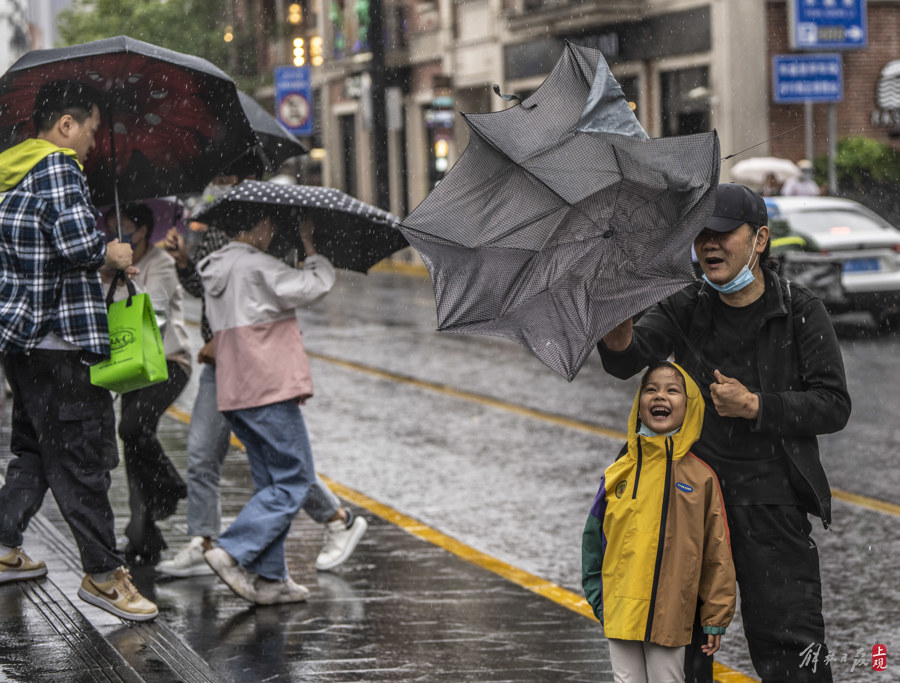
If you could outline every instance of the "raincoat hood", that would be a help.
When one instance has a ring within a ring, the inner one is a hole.
[[[0,154],[0,191],[4,192],[16,187],[33,168],[46,157],[52,153],[61,152],[69,156],[78,164],[79,168],[83,168],[74,150],[60,147],[46,140],[35,138],[31,138],[5,151]]]
[[[685,370],[675,363],[668,364],[677,370],[684,379],[686,391],[686,411],[684,421],[678,432],[669,437],[662,434],[654,437],[646,437],[638,434],[639,424],[639,408],[641,393],[639,388],[634,401],[628,424],[628,457],[635,458],[638,451],[638,439],[645,454],[657,447],[664,453],[665,443],[667,439],[671,438],[673,445],[673,460],[677,460],[685,456],[700,436],[704,417],[705,409],[704,401],[698,386]]]

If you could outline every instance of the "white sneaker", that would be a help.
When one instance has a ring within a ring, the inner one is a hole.
[[[340,565],[349,558],[367,529],[367,523],[365,519],[359,516],[354,516],[349,528],[341,519],[326,523],[325,542],[321,551],[316,560],[316,569],[320,571],[328,571]]]
[[[215,573],[204,558],[203,537],[195,535],[188,544],[183,545],[173,558],[159,563],[156,567],[156,571],[164,575],[178,578],[211,575]]]

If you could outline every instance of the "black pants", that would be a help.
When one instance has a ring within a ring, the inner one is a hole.
[[[116,551],[114,519],[108,496],[110,472],[118,463],[114,412],[110,392],[90,384],[89,366],[82,363],[82,352],[34,350],[29,354],[7,354],[2,360],[13,398],[11,450],[16,457],[8,465],[5,484],[0,491],[0,543],[13,547],[20,546],[29,521],[40,509],[48,488],[52,491],[58,505],[76,540],[85,573],[98,573],[112,570],[124,564],[123,556]]]
[[[828,653],[825,641],[818,553],[816,545],[809,535],[812,527],[805,512],[793,506],[754,505],[750,506],[726,506],[731,537],[732,550],[741,599],[741,615],[752,662],[763,683],[832,682],[831,667],[825,664]],[[686,681],[690,683],[712,682],[712,662],[699,651],[697,628],[694,641],[688,648],[685,659]]]
[[[163,450],[156,433],[161,416],[183,390],[189,377],[180,364],[167,360],[169,378],[165,381],[122,395],[119,434],[123,442],[123,451],[128,481],[131,518],[125,530],[130,546],[125,550],[148,559],[167,547],[162,534],[154,522],[174,514],[178,500],[186,497],[187,489],[183,480]]]

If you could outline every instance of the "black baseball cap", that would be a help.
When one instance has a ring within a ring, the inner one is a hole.
[[[768,215],[765,202],[761,196],[743,185],[732,183],[720,183],[717,188],[715,207],[712,215],[707,223],[706,228],[713,231],[725,233],[736,229],[745,223],[749,223],[756,226],[768,224]]]

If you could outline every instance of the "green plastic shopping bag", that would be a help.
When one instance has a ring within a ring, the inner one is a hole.
[[[91,383],[121,394],[164,381],[168,378],[168,374],[163,343],[149,296],[145,293],[137,294],[131,279],[117,272],[106,298],[111,349],[111,358],[91,366]],[[125,300],[113,301],[117,283],[120,278],[125,281],[129,294]]]

